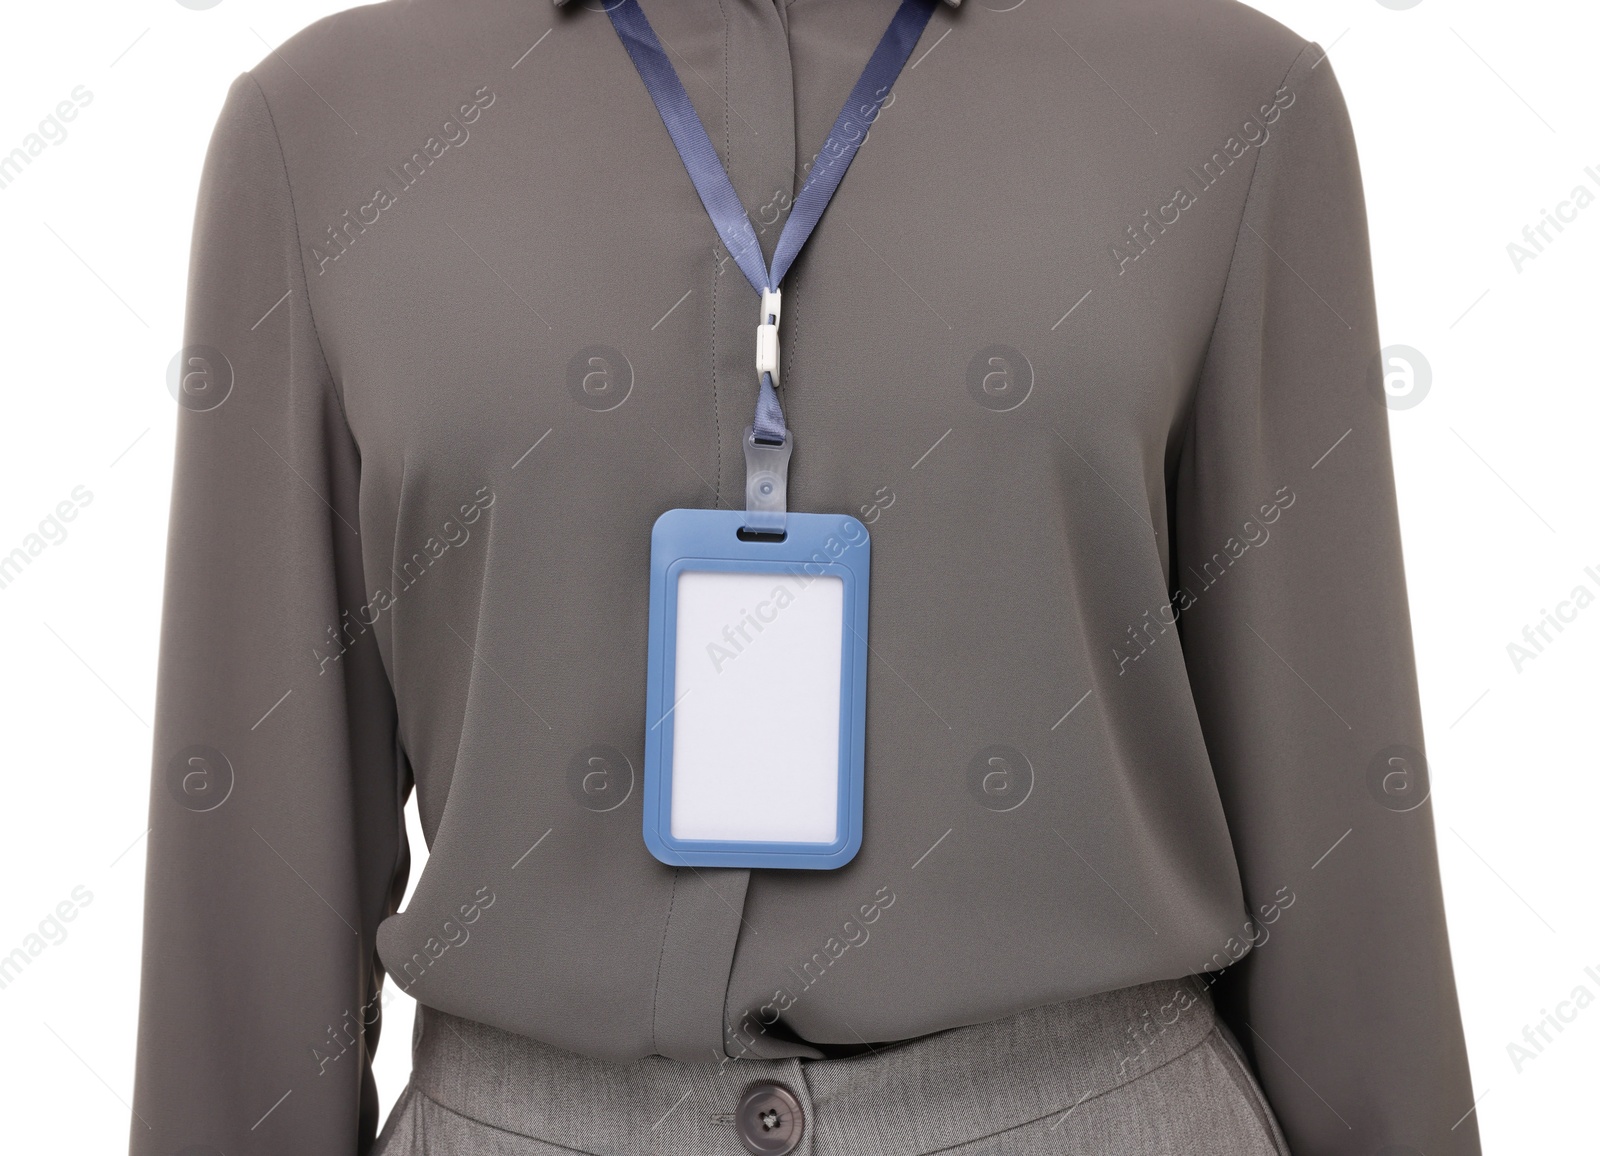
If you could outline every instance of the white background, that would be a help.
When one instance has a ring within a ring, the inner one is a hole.
[[[1429,395],[1391,419],[1446,900],[1483,1133],[1490,1153],[1594,1151],[1593,1095],[1600,1084],[1600,1005],[1584,1009],[1540,1057],[1515,1071],[1506,1046],[1581,983],[1600,997],[1600,932],[1595,928],[1599,605],[1583,611],[1536,660],[1514,670],[1506,646],[1581,583],[1600,594],[1595,474],[1598,205],[1587,209],[1519,273],[1506,248],[1581,182],[1600,193],[1600,107],[1593,90],[1600,9],[1590,1],[1423,0],[1402,11],[1373,0],[1260,0],[1257,6],[1328,48],[1351,107],[1367,186],[1384,342],[1420,349],[1433,369]],[[79,84],[94,94],[67,133],[0,193],[4,391],[0,415],[0,554],[8,552],[79,485],[94,495],[60,541],[0,593],[0,677],[6,784],[0,867],[0,955],[16,947],[78,886],[94,896],[56,943],[0,993],[0,1118],[8,1151],[110,1153],[125,1148],[131,1097],[150,726],[175,407],[163,379],[180,344],[189,229],[203,151],[229,81],[306,23],[345,6],[337,0],[227,0],[200,12],[172,0],[85,0],[80,4],[8,3],[0,20],[0,153],[8,152]],[[377,1071],[386,1106],[404,1083],[409,1001],[396,993]]]

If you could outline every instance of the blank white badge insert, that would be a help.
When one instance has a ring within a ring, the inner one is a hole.
[[[783,572],[685,570],[678,575],[670,815],[671,836],[680,839],[831,843],[839,836],[844,585],[839,577]]]

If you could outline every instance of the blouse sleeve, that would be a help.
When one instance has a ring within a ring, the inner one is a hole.
[[[1287,75],[1243,212],[1223,298],[1176,466],[1173,581],[1187,667],[1242,875],[1251,919],[1211,966],[1242,955],[1215,982],[1219,1008],[1250,1055],[1295,1156],[1359,1156],[1389,1150],[1459,1156],[1480,1151],[1441,898],[1389,444],[1366,223],[1357,155],[1345,102],[1322,50],[1310,44]]]
[[[376,1042],[381,978],[373,949],[376,926],[392,908],[407,871],[402,809],[408,781],[396,741],[396,708],[370,632],[346,648],[336,640],[364,599],[358,504],[360,461],[312,317],[284,157],[263,92],[247,73],[231,87],[207,154],[194,229],[185,343],[175,375],[179,407],[154,736],[140,1014],[131,1150],[134,1156],[169,1156],[176,1151],[353,1156],[371,1146],[378,1108],[369,1063]]]

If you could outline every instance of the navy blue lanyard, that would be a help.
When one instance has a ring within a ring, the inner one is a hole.
[[[675,70],[636,0],[621,0],[608,8],[610,19],[652,99],[727,250],[762,299],[758,335],[757,371],[760,375],[760,390],[752,432],[758,442],[787,444],[788,432],[776,392],[779,285],[820,219],[933,12],[937,0],[903,0],[851,92],[796,197],[776,245],[770,272],[765,265],[755,230]]]

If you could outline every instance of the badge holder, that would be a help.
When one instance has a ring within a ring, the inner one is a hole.
[[[849,862],[860,848],[862,829],[870,537],[861,521],[845,515],[787,513],[786,479],[793,438],[786,429],[777,444],[760,438],[752,427],[745,435],[747,510],[673,509],[658,518],[652,533],[643,834],[653,857],[670,865],[749,868],[832,869]],[[758,342],[758,370],[770,374],[776,369],[776,340],[769,349]]]
[[[870,540],[860,521],[842,515],[790,514],[781,533],[751,534],[745,511],[674,509],[659,517],[652,532],[649,656],[644,784],[644,840],[654,858],[671,865],[830,869],[852,860],[861,843]]]

